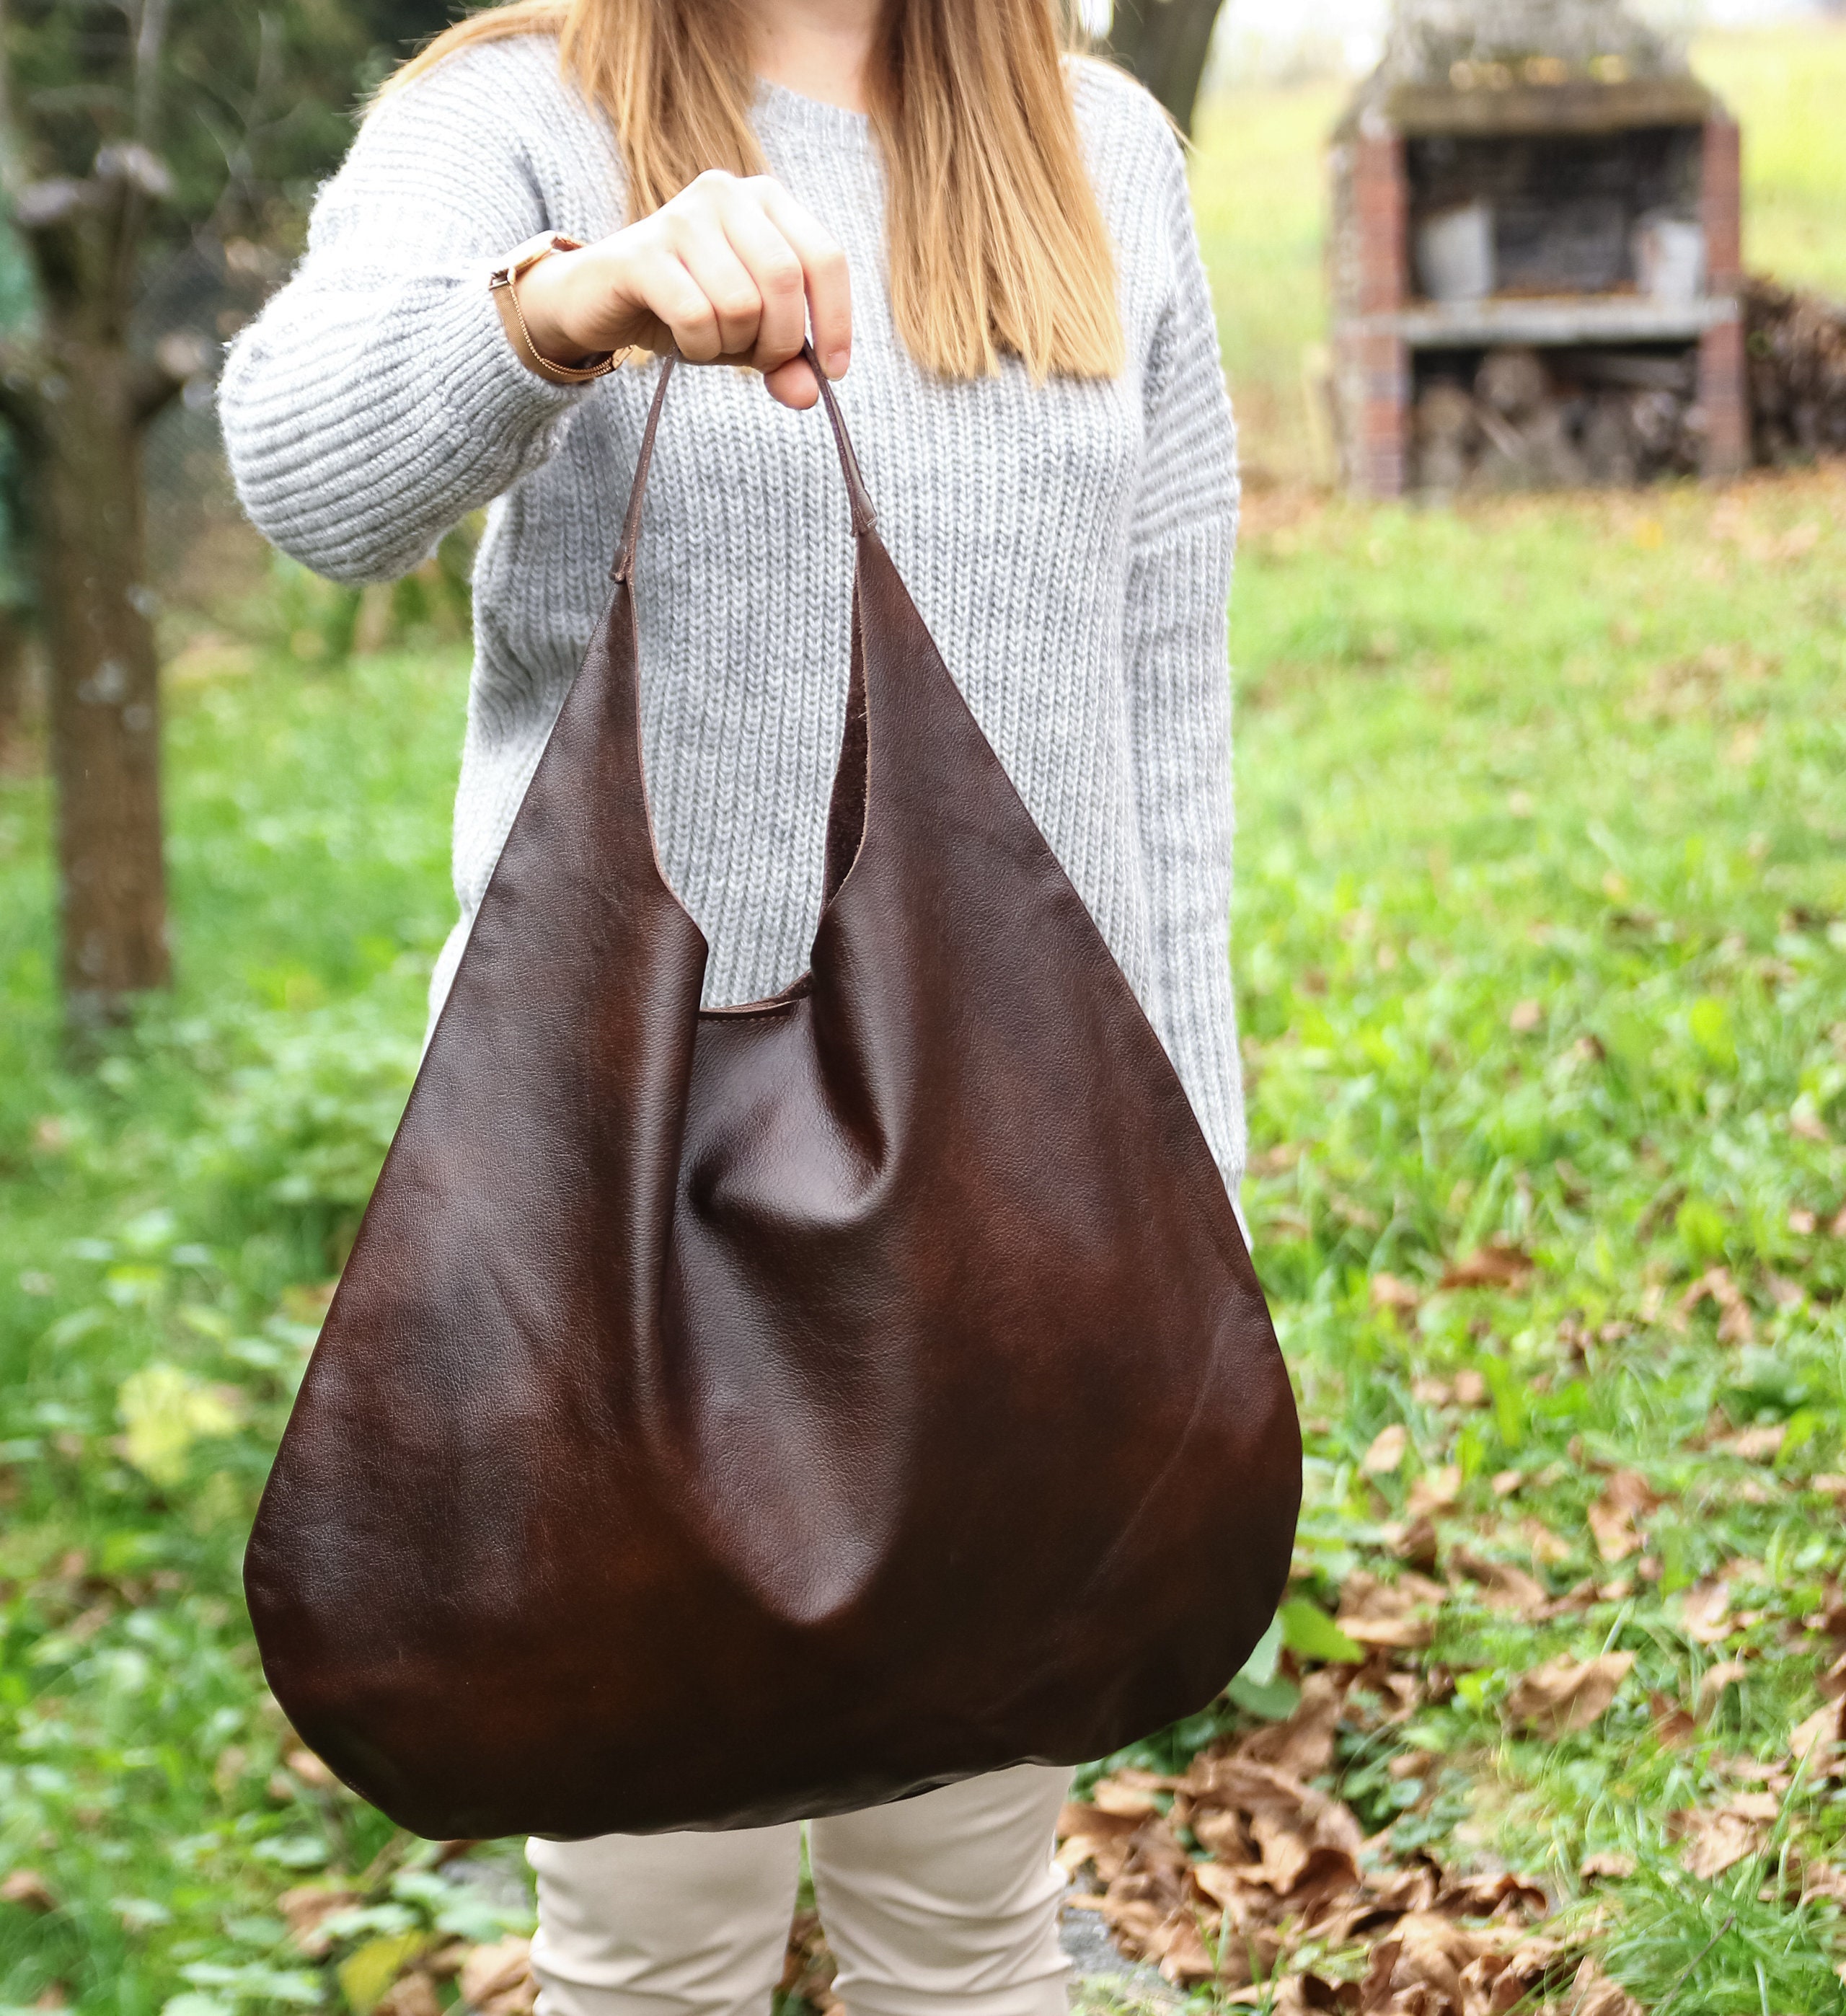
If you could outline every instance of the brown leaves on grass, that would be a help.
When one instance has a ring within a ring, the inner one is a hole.
[[[31,1868],[17,1868],[0,1881],[0,1902],[39,1913],[49,1913],[58,1909],[58,1901],[43,1876]]]
[[[1553,1737],[1589,1728],[1610,1708],[1635,1660],[1632,1653],[1617,1652],[1579,1662],[1566,1657],[1553,1659],[1522,1676],[1508,1695],[1505,1711],[1507,1720],[1516,1726],[1530,1727],[1541,1735]]]
[[[1097,1911],[1129,1957],[1156,1963],[1169,1979],[1188,1988],[1209,1979],[1233,1992],[1272,1979],[1302,1945],[1372,1960],[1366,1980],[1336,1984],[1314,1973],[1291,1976],[1277,1990],[1276,2011],[1351,2011],[1364,2016],[1488,2016],[1510,2008],[1553,1966],[1557,1949],[1527,1937],[1525,1922],[1547,1909],[1544,1893],[1508,1874],[1452,1877],[1425,1854],[1393,1862],[1385,1836],[1369,1842],[1347,1804],[1306,1781],[1332,1765],[1334,1731],[1353,1674],[1348,1669],[1310,1675],[1294,1717],[1200,1755],[1179,1777],[1124,1770],[1096,1786],[1094,1803],[1067,1805],[1060,1827],[1060,1865],[1090,1887],[1071,1904]],[[1196,1860],[1181,1839],[1187,1831],[1204,1855]],[[1385,1676],[1373,1672],[1367,1685],[1391,1694]]]
[[[478,2016],[531,2016],[535,2007],[538,1987],[531,1965],[531,1941],[514,1937],[472,1949],[461,1964],[459,1982],[462,1998]]]
[[[1588,1521],[1602,1560],[1611,1565],[1640,1550],[1644,1543],[1635,1521],[1664,1502],[1639,1472],[1620,1470],[1610,1475],[1600,1496],[1589,1507]]]
[[[1408,1433],[1402,1424],[1393,1423],[1381,1430],[1369,1446],[1361,1463],[1362,1471],[1368,1476],[1377,1477],[1394,1474],[1402,1466],[1408,1449]]]
[[[279,1899],[279,1908],[296,1947],[307,1957],[319,1959],[332,1949],[333,1939],[322,1928],[326,1921],[341,1913],[358,1908],[365,1900],[358,1891],[321,1885],[311,1885],[291,1888]]]
[[[421,1971],[404,1976],[387,1991],[375,2007],[372,2016],[444,2016],[443,2006],[434,1982],[428,1974]]]
[[[1535,1270],[1536,1262],[1518,1246],[1507,1242],[1498,1241],[1451,1264],[1441,1278],[1440,1287],[1445,1291],[1474,1288],[1488,1288],[1513,1292],[1523,1288]]]
[[[837,1969],[817,1913],[808,1910],[797,1915],[790,1939],[780,1990],[782,1995],[816,2012],[818,2016],[842,2016],[844,2007],[833,1989]]]
[[[1511,1612],[1526,1622],[1539,1622],[1551,1615],[1553,1604],[1546,1589],[1536,1578],[1511,1564],[1485,1559],[1466,1549],[1458,1548],[1450,1552],[1450,1568],[1480,1586],[1484,1602],[1489,1609]]]
[[[1682,1316],[1686,1316],[1707,1298],[1715,1303],[1720,1313],[1717,1334],[1720,1342],[1748,1345],[1754,1341],[1755,1333],[1753,1314],[1726,1267],[1716,1265],[1693,1282],[1680,1298],[1677,1309]]]
[[[1766,1827],[1755,1815],[1757,1804],[1767,1801],[1769,1820],[1772,1820],[1778,1805],[1773,1795],[1747,1795],[1723,1808],[1682,1809],[1668,1816],[1668,1831],[1686,1845],[1683,1856],[1689,1873],[1698,1880],[1707,1881],[1757,1851],[1766,1834]]]
[[[1809,1778],[1846,1775],[1841,1756],[1841,1744],[1846,1740],[1846,1697],[1830,1701],[1796,1726],[1790,1736],[1788,1754],[1797,1766],[1805,1766]]]
[[[1422,1293],[1415,1285],[1385,1272],[1370,1277],[1369,1298],[1373,1309],[1413,1313],[1421,1305]]]
[[[1428,1645],[1434,1636],[1434,1615],[1445,1595],[1442,1586],[1414,1573],[1406,1573],[1391,1583],[1383,1582],[1363,1570],[1350,1574],[1343,1586],[1336,1622],[1340,1630],[1362,1645],[1398,1650],[1414,1649]]]

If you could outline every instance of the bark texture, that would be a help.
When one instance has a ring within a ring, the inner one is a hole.
[[[13,208],[38,279],[41,326],[35,340],[0,358],[0,405],[18,432],[34,506],[34,542],[46,671],[61,900],[60,970],[69,1022],[77,1029],[122,1018],[134,995],[164,985],[170,976],[160,803],[158,667],[146,574],[142,441],[148,423],[182,384],[193,357],[138,358],[128,337],[136,252],[149,207],[166,193],[166,171],[144,149],[131,146],[104,150],[90,178],[51,180],[23,189]]]
[[[142,438],[133,360],[121,349],[74,342],[60,347],[62,394],[46,398],[33,473],[39,513],[40,603],[46,636],[52,765],[57,787],[57,847],[62,898],[61,975],[70,1020],[80,1025],[119,1018],[130,995],[164,985],[170,976],[160,805],[158,664],[144,573]]]
[[[27,631],[21,613],[17,610],[0,607],[0,769],[16,761],[23,736],[26,699],[26,646]]]
[[[1183,131],[1190,134],[1197,97],[1222,0],[1115,0],[1108,44],[1117,59],[1153,93]]]

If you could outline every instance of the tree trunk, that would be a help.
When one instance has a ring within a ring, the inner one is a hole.
[[[145,538],[140,397],[136,367],[125,347],[74,337],[59,340],[54,331],[49,345],[55,373],[43,380],[31,474],[35,491],[41,622],[45,645],[52,765],[57,794],[57,841],[62,887],[61,973],[69,1021],[76,1029],[121,1020],[133,994],[164,985],[169,977],[160,802],[158,664],[144,574]]]
[[[13,760],[20,747],[23,725],[26,697],[26,646],[28,632],[23,610],[0,607],[0,770],[4,770]]]
[[[1108,45],[1120,61],[1153,94],[1184,132],[1190,135],[1198,92],[1222,0],[1115,0]]]

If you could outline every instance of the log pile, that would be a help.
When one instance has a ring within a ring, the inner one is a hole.
[[[1697,471],[1700,448],[1695,356],[1581,349],[1549,351],[1510,347],[1488,351],[1470,378],[1459,373],[1433,373],[1420,391],[1414,411],[1416,481],[1420,488],[1440,493],[1633,484],[1659,475]]]
[[[1846,306],[1812,293],[1798,292],[1759,276],[1747,281],[1743,296],[1754,458],[1760,464],[1775,466],[1846,451]]]

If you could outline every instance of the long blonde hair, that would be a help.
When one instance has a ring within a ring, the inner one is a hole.
[[[1063,58],[1071,43],[1059,0],[889,0],[869,83],[873,125],[883,150],[889,188],[888,251],[893,315],[900,337],[918,364],[948,379],[968,380],[993,373],[1002,353],[1022,358],[1035,376],[1109,377],[1121,369],[1124,351],[1110,237],[1084,166]],[[556,34],[566,71],[612,121],[627,167],[631,218],[650,214],[707,168],[758,174],[764,163],[748,115],[756,87],[743,0],[509,0],[459,21],[403,68],[387,88],[398,89],[466,45],[525,34]]]

